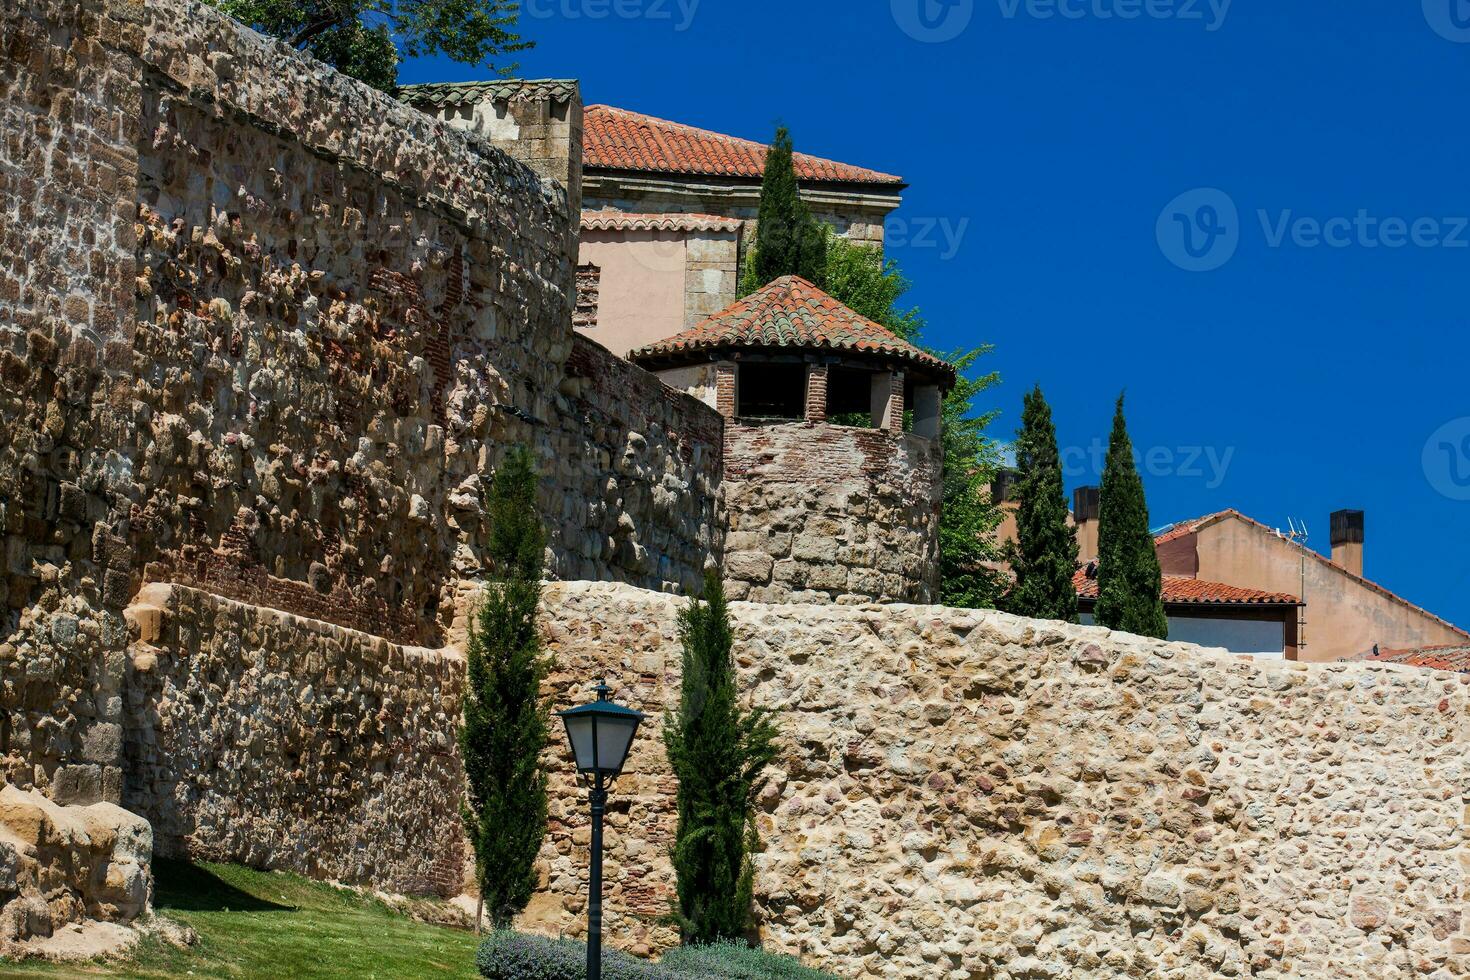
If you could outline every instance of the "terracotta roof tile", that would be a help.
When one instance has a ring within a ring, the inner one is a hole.
[[[687,213],[640,214],[608,211],[584,211],[581,216],[581,226],[583,230],[657,230],[680,231],[713,231],[734,232],[739,231],[743,223],[740,219],[710,215]]]
[[[1470,645],[1450,645],[1401,650],[1382,650],[1376,655],[1370,655],[1365,658],[1365,662],[1382,663],[1394,663],[1418,667],[1458,672],[1470,674]]]
[[[812,350],[842,350],[898,358],[918,365],[952,383],[955,375],[954,367],[912,345],[875,322],[861,316],[801,277],[786,275],[683,332],[632,352],[629,356],[632,361],[664,360],[681,355],[728,349],[781,348]]]
[[[591,105],[584,108],[584,167],[650,172],[758,178],[763,174],[767,145],[604,105]],[[902,177],[798,153],[794,155],[795,172],[800,181],[872,184],[901,188],[904,184]]]
[[[1161,592],[1165,604],[1252,605],[1300,605],[1299,599],[1294,595],[1247,589],[1220,583],[1180,576],[1163,576]],[[1098,582],[1095,577],[1089,577],[1087,569],[1080,569],[1075,573],[1073,581],[1080,599],[1098,599]]]

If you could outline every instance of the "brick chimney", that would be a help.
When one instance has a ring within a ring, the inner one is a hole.
[[[1075,534],[1078,546],[1078,560],[1084,565],[1098,558],[1098,536],[1100,509],[1100,488],[1095,486],[1079,487],[1074,491],[1073,506],[1073,516],[1076,527]]]
[[[1363,556],[1365,519],[1363,510],[1340,510],[1332,514],[1330,519],[1331,533],[1332,559],[1333,563],[1359,577],[1363,575],[1364,565]]]

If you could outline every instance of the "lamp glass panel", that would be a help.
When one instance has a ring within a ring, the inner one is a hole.
[[[595,723],[591,716],[583,715],[564,718],[569,741],[572,747],[578,769],[585,771],[594,769],[596,764],[595,752]]]
[[[608,773],[621,772],[639,721],[635,718],[605,718],[599,720],[596,736],[598,765],[601,770]]]

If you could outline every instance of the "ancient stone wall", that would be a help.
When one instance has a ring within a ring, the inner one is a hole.
[[[17,0],[0,9],[0,289],[0,530],[4,536],[4,608],[0,612],[0,776],[14,783],[42,787],[59,802],[84,803],[117,799],[121,788],[119,691],[126,634],[122,616],[133,566],[126,542],[131,463],[112,449],[126,439],[123,417],[131,397],[136,153],[139,105],[138,64],[114,51],[122,36],[141,44],[140,5],[124,18],[109,18],[99,2],[66,4]]]
[[[158,855],[237,862],[406,893],[456,895],[463,884],[465,847],[459,813],[463,781],[455,743],[465,665],[459,653],[399,646],[373,636],[175,585],[148,585],[126,613],[136,633],[128,665],[125,806],[151,822]]]
[[[562,546],[553,567],[554,577],[570,580],[615,580],[694,595],[702,591],[704,573],[718,568],[723,552],[723,516],[719,511],[724,420],[715,410],[613,354],[587,338],[576,335],[567,364],[549,454],[553,503],[549,515]]]
[[[0,10],[0,378],[0,527],[4,552],[0,664],[0,774],[77,804],[121,798],[123,610],[146,582],[170,582],[415,644],[439,646],[459,580],[484,574],[482,502],[490,472],[511,443],[532,444],[542,461],[550,571],[672,589],[691,587],[718,546],[714,523],[719,434],[697,402],[661,394],[652,376],[573,351],[575,216],[564,189],[484,142],[357,83],[188,0],[21,0]],[[568,378],[568,359],[615,375],[618,383]]]
[[[764,941],[845,976],[930,977],[1466,976],[1470,971],[1470,923],[1467,919],[1470,683],[1459,675],[1398,667],[1267,663],[1089,628],[930,606],[734,605],[735,661],[751,701],[780,709],[785,751],[761,800],[757,893]],[[661,715],[677,698],[680,662],[674,617],[681,600],[621,587],[576,583],[547,588],[547,639],[558,666],[552,689],[558,708],[587,698],[580,681],[606,674],[619,699],[650,714],[609,805],[607,934],[640,951],[674,941],[658,920],[671,898],[672,779],[661,747]],[[552,834],[544,852],[546,888],[525,918],[526,927],[575,933],[581,928],[587,828],[585,801],[564,758],[552,775]]]
[[[911,434],[822,424],[794,423],[756,426],[730,425],[726,432],[725,491],[728,525],[725,577],[731,598],[768,602],[932,601],[938,589],[938,523],[942,491],[937,443]]]

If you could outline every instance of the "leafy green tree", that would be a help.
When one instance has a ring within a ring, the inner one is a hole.
[[[955,608],[994,608],[1001,604],[1008,582],[998,567],[1003,557],[995,534],[1004,514],[990,499],[989,488],[1001,464],[997,444],[984,434],[998,412],[974,414],[973,400],[1000,381],[997,372],[971,377],[967,373],[992,347],[988,346],[943,355],[957,370],[956,386],[945,396],[942,407],[943,499],[940,526],[940,602]]]
[[[827,227],[826,258],[823,287],[828,293],[861,315],[883,326],[903,339],[917,343],[926,323],[916,307],[903,308],[900,303],[912,286],[894,259],[885,259],[882,249],[874,245],[851,241]]]
[[[776,756],[777,729],[766,709],[743,710],[739,704],[727,606],[720,578],[712,573],[706,578],[704,600],[694,599],[679,615],[683,671],[679,708],[666,718],[664,733],[667,755],[678,782],[676,798],[678,821],[672,859],[677,881],[677,916],[685,944],[741,938],[751,923],[754,871],[751,856],[759,844],[754,817],[755,798],[764,784],[763,772]]]
[[[1039,385],[1025,396],[1021,427],[1015,444],[1016,466],[1020,474],[1016,490],[1019,507],[1016,515],[1018,540],[1010,555],[1015,581],[1005,603],[1007,610],[1018,615],[1069,622],[1078,622],[1078,603],[1073,578],[1077,568],[1078,547],[1073,531],[1068,525],[1061,461],[1052,413]]]
[[[468,642],[467,677],[459,742],[468,787],[462,816],[473,848],[482,904],[496,929],[509,928],[513,917],[527,906],[536,885],[534,864],[547,829],[546,783],[539,757],[548,739],[549,707],[539,692],[548,670],[536,625],[545,538],[537,504],[538,477],[529,450],[516,446],[497,470],[487,497],[492,580],[485,589],[471,623]]]
[[[827,236],[824,226],[815,220],[800,195],[793,159],[793,145],[788,130],[783,126],[778,128],[766,157],[754,247],[748,258],[741,284],[742,295],[747,295],[786,275],[798,275],[819,286],[823,286],[827,262],[826,250]]]
[[[1168,635],[1168,624],[1161,593],[1161,572],[1148,514],[1143,484],[1136,468],[1124,414],[1124,396],[1119,395],[1101,487],[1099,521],[1098,598],[1094,614],[1099,625],[1134,634],[1165,639]]]
[[[391,91],[396,85],[399,64],[402,59],[442,54],[457,62],[493,68],[496,58],[534,46],[514,33],[521,9],[518,0],[205,0],[259,32],[270,35],[375,88]],[[511,63],[495,70],[506,76],[518,66]]]

